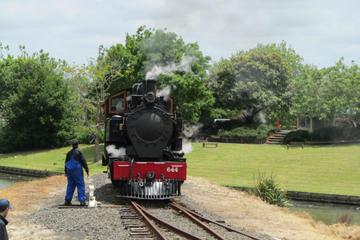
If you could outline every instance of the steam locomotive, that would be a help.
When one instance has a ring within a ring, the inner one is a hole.
[[[104,109],[106,117],[104,153],[102,157],[102,161],[103,165],[108,167],[108,174],[114,186],[118,187],[121,197],[143,199],[168,199],[181,194],[181,186],[186,178],[186,169],[187,171],[186,159],[182,150],[182,135],[183,121],[179,114],[174,111],[173,99],[169,96],[157,96],[156,85],[156,80],[147,80],[135,84],[131,87],[110,96],[105,103]]]

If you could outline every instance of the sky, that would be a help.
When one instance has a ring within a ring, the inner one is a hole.
[[[19,45],[24,45],[28,51],[33,52],[42,49],[54,56],[76,64],[85,64],[92,58],[96,58],[99,45],[107,47],[117,43],[123,43],[126,33],[134,34],[139,26],[144,25],[153,28],[166,29],[179,35],[187,42],[198,42],[202,51],[216,61],[230,56],[238,51],[251,49],[258,44],[277,43],[285,41],[301,55],[306,63],[322,67],[333,65],[342,56],[348,64],[353,60],[360,65],[360,1],[354,0],[335,1],[331,0],[198,0],[96,0],[0,0],[0,42],[8,46],[15,51]]]

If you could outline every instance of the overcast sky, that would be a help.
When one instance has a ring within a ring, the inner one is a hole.
[[[310,63],[319,66],[328,66],[334,64],[340,57],[344,57],[347,63],[353,60],[360,64],[360,1],[354,0],[333,1],[329,0],[216,0],[126,0],[100,0],[96,1],[84,0],[0,0],[0,41],[14,49],[19,45],[25,45],[28,51],[37,51],[43,49],[55,57],[79,64],[87,63],[90,58],[96,57],[99,44],[109,46],[119,42],[124,43],[124,37],[127,32],[134,33],[140,25],[156,28],[165,28],[183,37],[186,42],[198,42],[203,52],[215,61],[229,56],[239,50],[244,50],[254,47],[259,43],[278,43],[284,40],[300,54],[304,57],[306,63]]]

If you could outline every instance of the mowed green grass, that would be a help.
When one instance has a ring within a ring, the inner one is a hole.
[[[8,166],[15,167],[32,169],[45,170],[59,172],[64,172],[64,164],[66,155],[69,150],[71,150],[71,147],[65,147],[49,150],[43,150],[24,152],[5,154],[0,154],[0,166]],[[94,145],[80,145],[81,152],[83,152],[89,166],[90,174],[98,173],[107,169],[101,165],[101,161],[93,164],[94,156]],[[104,147],[100,146],[101,152]]]
[[[356,195],[360,195],[360,145],[336,146],[325,146],[317,147],[305,146],[303,150],[299,147],[287,149],[283,146],[277,145],[234,144],[222,144],[221,142],[217,148],[203,148],[201,144],[195,143],[193,146],[193,151],[187,155],[188,161],[188,171],[189,175],[204,177],[212,181],[223,185],[253,187],[259,172],[274,176],[276,181],[284,189],[289,190]]]
[[[217,148],[203,148],[200,143],[193,143],[193,151],[187,155],[188,161],[188,175],[199,176],[223,185],[253,187],[257,176],[259,172],[274,176],[276,181],[282,188],[289,190],[343,194],[360,195],[360,145],[311,147],[306,145],[304,149],[298,147],[287,150],[285,147],[276,145],[236,144],[226,144],[220,143]],[[0,165],[7,166],[63,172],[65,155],[72,147],[65,147],[56,149],[4,154],[0,154]],[[101,161],[93,164],[94,150],[94,145],[80,145],[89,165],[91,174],[102,172],[106,168],[101,165]]]

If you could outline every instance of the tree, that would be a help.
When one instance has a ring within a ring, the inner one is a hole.
[[[360,67],[354,63],[349,66],[345,65],[342,58],[333,66],[319,70],[315,67],[311,66],[305,66],[302,69],[301,74],[291,82],[290,89],[293,105],[291,111],[292,114],[296,116],[306,116],[311,118],[328,119],[332,119],[336,117],[356,117],[360,112]]]
[[[57,60],[42,51],[30,55],[21,47],[21,54],[17,57],[1,54],[0,65],[0,86],[1,84],[0,113],[4,124],[1,134],[0,146],[3,151],[7,151],[32,148],[54,147],[63,145],[74,136],[74,126],[78,120],[77,114],[73,111],[74,107],[73,96],[64,78],[63,68],[65,65],[64,61]]]
[[[123,89],[127,88],[133,84],[145,78],[144,64],[145,60],[145,56],[141,49],[141,45],[143,40],[147,38],[152,34],[151,30],[147,29],[144,27],[140,27],[134,35],[126,34],[125,44],[118,43],[112,46],[108,49],[101,47],[100,48],[98,60],[97,60],[101,66],[100,69],[107,69],[108,72],[103,74],[105,75],[102,77],[108,79],[111,83],[109,90],[110,94],[117,92]]]
[[[163,75],[159,80],[163,86],[172,86],[172,96],[175,100],[178,110],[182,115],[182,117],[191,123],[197,123],[200,119],[202,114],[207,110],[213,105],[214,101],[211,91],[207,88],[203,80],[198,76],[190,73],[178,74],[167,75]]]
[[[102,131],[101,127],[105,120],[100,109],[100,105],[105,102],[105,100],[108,95],[109,90],[114,80],[114,79],[108,76],[114,73],[110,71],[115,69],[113,68],[109,68],[109,65],[104,62],[103,53],[104,52],[100,52],[98,60],[96,64],[90,64],[88,67],[89,78],[93,79],[92,80],[90,86],[90,94],[88,99],[96,106],[95,123],[96,130],[95,133],[95,153],[94,162],[99,161],[100,157],[100,136]]]
[[[174,94],[175,101],[184,115],[185,119],[191,122],[197,122],[202,114],[213,104],[213,98],[205,83],[209,66],[210,58],[203,55],[197,43],[185,43],[181,37],[174,33],[161,30],[147,29],[141,26],[137,31],[135,35],[127,35],[125,45],[117,44],[106,50],[101,62],[107,64],[109,71],[106,76],[112,82],[108,92],[113,93],[128,87],[137,82],[144,80],[147,72],[152,70],[154,66],[161,68],[166,68],[166,66],[175,66],[178,64],[183,64],[186,58],[187,69],[174,68],[172,72],[167,72],[158,78],[157,84],[159,88],[167,86],[171,86]]]
[[[293,79],[290,85],[290,90],[292,97],[292,103],[291,114],[295,116],[307,116],[311,118],[316,117],[320,117],[324,113],[321,105],[322,105],[320,96],[322,81],[322,76],[320,71],[314,66],[309,65],[305,65],[301,71],[301,74],[297,78]],[[325,115],[322,116],[325,117]]]
[[[67,72],[69,76],[67,80],[79,95],[77,101],[81,107],[83,118],[78,125],[77,134],[81,141],[88,142],[91,136],[91,143],[95,143],[94,163],[100,160],[100,144],[102,133],[102,128],[104,121],[103,116],[100,110],[100,106],[105,100],[108,95],[108,91],[111,85],[112,79],[108,77],[111,72],[108,64],[104,63],[103,53],[103,48],[100,46],[99,56],[96,63],[91,62],[87,65],[81,66],[80,67],[76,66],[68,67]]]
[[[214,94],[216,101],[216,107],[225,110],[219,113],[230,114],[238,113],[245,110],[252,116],[254,116],[261,111],[265,113],[268,120],[274,121],[277,118],[285,119],[288,118],[287,114],[290,107],[290,97],[288,93],[288,87],[291,79],[299,73],[299,69],[302,63],[302,58],[297,54],[283,42],[282,44],[259,45],[255,48],[248,51],[241,51],[229,58],[222,60],[211,69],[209,85]]]

